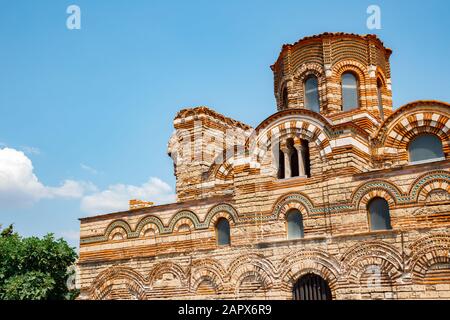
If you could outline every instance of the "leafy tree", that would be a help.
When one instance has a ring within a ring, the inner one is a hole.
[[[57,299],[72,299],[76,297],[76,292],[68,289],[66,284],[69,277],[72,275],[68,268],[73,265],[77,257],[75,250],[69,246],[65,240],[61,239],[55,239],[53,234],[49,234],[40,239],[36,237],[22,238],[14,231],[12,225],[0,232],[0,299],[26,300]]]

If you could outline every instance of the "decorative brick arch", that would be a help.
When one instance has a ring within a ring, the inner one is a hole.
[[[234,284],[236,284],[243,274],[249,272],[254,272],[259,273],[264,279],[265,283],[272,285],[274,281],[273,279],[275,274],[276,274],[276,270],[272,262],[262,255],[253,253],[248,253],[235,258],[228,268],[227,271],[227,280]]]
[[[182,210],[173,215],[168,225],[165,229],[165,233],[172,233],[175,229],[176,224],[177,225],[178,221],[183,219],[183,221],[191,220],[189,221],[190,225],[192,225],[194,230],[200,227],[200,222],[198,216],[193,212],[189,210]]]
[[[368,266],[375,265],[379,267],[381,272],[388,275],[391,280],[394,280],[401,276],[403,269],[403,260],[399,251],[391,245],[381,241],[371,241],[363,243],[358,243],[347,250],[341,257],[342,266],[344,269],[343,273],[351,283],[359,283],[362,275],[366,271]]]
[[[381,83],[381,93],[382,99],[381,103],[383,108],[384,119],[385,118],[392,114],[392,92],[390,86],[390,81],[380,66],[377,66],[375,73],[374,84],[378,93],[378,81],[382,82]],[[376,103],[371,103],[372,107],[368,108],[370,112],[380,115],[380,121],[382,120],[381,117],[378,106],[379,104],[377,96],[376,98]],[[370,105],[368,102],[368,106]]]
[[[214,274],[210,272],[207,270],[203,270],[193,279],[193,283],[191,285],[190,292],[198,295],[199,293],[197,292],[201,284],[206,281],[210,283],[212,288],[214,292],[212,293],[215,295],[219,294],[223,291],[223,287],[222,283],[218,282],[219,278]]]
[[[321,158],[330,155],[332,150],[330,145],[331,135],[333,128],[331,124],[321,114],[305,109],[288,109],[279,112],[269,117],[265,120],[255,129],[254,133],[247,140],[245,146],[248,153],[248,160],[252,168],[260,168],[261,163],[261,159],[265,159],[268,153],[271,158],[273,155],[273,145],[280,141],[280,137],[288,135],[297,137],[308,141],[314,143],[318,150]]]
[[[124,286],[128,289],[130,295],[131,295],[138,299],[146,299],[145,280],[138,272],[131,268],[123,266],[113,266],[103,271],[96,277],[91,286],[89,293],[90,298],[96,300],[101,300],[114,298],[113,294],[114,288],[117,284],[117,281],[122,281]]]
[[[400,189],[392,183],[386,180],[373,180],[364,183],[357,187],[351,196],[350,201],[356,209],[362,210],[366,208],[367,203],[375,196],[384,198],[389,202],[390,207],[395,205],[400,202],[406,202],[409,198],[408,196],[404,195]]]
[[[292,77],[288,76],[284,76],[279,83],[276,93],[277,101],[277,109],[280,110],[284,107],[283,104],[283,92],[286,87],[288,100],[289,102],[290,98],[293,94],[292,89],[293,91],[293,81]]]
[[[299,117],[296,119],[288,119],[273,126],[265,132],[266,137],[260,137],[258,140],[258,149],[264,151],[264,153],[271,149],[274,142],[282,141],[283,139],[292,138],[299,138],[314,143],[318,149],[320,157],[323,157],[328,154],[331,153],[330,140],[324,128],[319,126],[306,118]]]
[[[389,208],[393,208],[396,204],[395,200],[392,196],[386,189],[376,188],[377,189],[372,189],[367,191],[362,197],[359,202],[358,209],[363,211],[367,210],[367,206],[372,199],[376,198],[381,198],[387,201],[389,206]]]
[[[367,108],[367,101],[364,99],[360,99],[363,97],[367,97],[367,93],[366,86],[368,83],[368,74],[367,67],[361,63],[357,61],[352,59],[353,60],[343,60],[333,65],[332,70],[334,82],[340,85],[341,83],[341,76],[346,72],[350,72],[356,75],[358,82],[358,90],[359,108]],[[342,100],[342,92],[340,87],[337,93],[341,102],[341,106],[343,105]]]
[[[156,234],[159,234],[163,232],[164,228],[164,226],[162,222],[157,216],[151,215],[143,218],[139,221],[137,225],[134,233],[139,237],[143,236],[143,233],[150,227],[154,229]]]
[[[374,79],[380,79],[382,81],[382,85],[386,87],[387,88],[388,83],[388,79],[389,79],[385,74],[383,70],[380,66],[377,66],[376,71],[376,78]]]
[[[436,170],[425,174],[418,177],[411,185],[409,192],[409,196],[412,202],[421,202],[425,200],[428,194],[432,191],[437,189],[441,189],[446,191],[450,193],[450,173],[446,171],[440,170]]]
[[[340,270],[341,268],[339,262],[330,254],[321,250],[303,250],[305,251],[296,252],[292,254],[289,254],[283,258],[279,265],[279,276],[281,280],[281,289],[285,292],[291,292],[298,279],[307,274],[312,273],[320,276],[327,281],[334,298],[335,294],[334,291],[335,291],[340,274]]]
[[[299,193],[292,193],[285,195],[281,196],[275,203],[272,209],[273,215],[274,218],[284,220],[287,212],[292,209],[296,209],[300,211],[304,216],[310,214],[313,210],[314,206],[311,200],[306,195]]]
[[[147,283],[152,287],[157,279],[161,276],[166,273],[169,273],[175,276],[181,283],[185,285],[187,280],[186,275],[186,273],[181,266],[175,263],[168,261],[164,261],[166,262],[162,262],[155,265],[150,272],[147,277]]]
[[[266,295],[268,290],[273,286],[273,283],[270,276],[263,270],[259,270],[252,265],[242,266],[242,270],[239,270],[240,273],[238,278],[233,281],[235,285],[235,295],[238,299],[244,297],[244,294],[250,294],[243,292],[243,283],[250,277],[254,278],[261,286],[262,292]]]
[[[450,263],[450,234],[446,233],[440,233],[436,234],[431,234],[423,237],[417,240],[412,244],[409,247],[410,256],[406,262],[407,267],[411,273],[413,282],[418,283],[422,282],[431,266],[440,263]]]
[[[181,227],[187,226],[189,230],[189,232],[191,232],[196,229],[195,228],[194,224],[191,219],[187,218],[178,219],[173,228],[173,232],[180,232],[180,230]],[[185,232],[186,231],[181,231],[181,232]]]
[[[217,260],[211,259],[206,258],[206,259],[195,260],[191,267],[191,292],[196,292],[198,287],[202,281],[207,280],[211,281],[212,284],[214,284],[214,288],[217,293],[223,292],[224,288],[224,282],[225,270],[222,265]]]
[[[313,62],[303,64],[294,72],[293,81],[293,90],[297,96],[296,103],[297,106],[303,108],[305,107],[304,96],[304,83],[307,78],[312,75],[316,77],[318,82],[318,89],[320,104],[320,110],[326,103],[327,98],[326,93],[326,79],[322,64]]]
[[[120,239],[118,239],[119,240],[123,240],[128,239],[128,235],[126,231],[123,227],[119,226],[118,226],[111,230],[107,239],[109,241],[117,240],[117,239],[115,239],[117,235],[120,235]]]
[[[208,178],[212,178],[209,180],[214,181],[214,180],[231,181],[233,178],[233,171],[234,153],[230,152],[228,153],[227,154],[225,150],[226,155],[225,156],[224,154],[222,159],[224,160],[219,163],[218,164],[217,157],[215,160],[208,171]]]
[[[120,228],[123,231],[119,232],[124,236],[124,240],[125,239],[129,238],[132,233],[130,225],[125,221],[123,220],[116,220],[112,222],[111,222],[105,230],[103,239],[104,241],[109,240],[112,234],[117,232]]]
[[[397,110],[385,120],[375,135],[374,144],[379,148],[386,159],[392,159],[404,163],[408,163],[408,145],[415,137],[421,134],[428,133],[438,136],[442,142],[444,155],[448,159],[450,156],[450,141],[449,137],[450,129],[450,104],[442,102],[424,100],[426,101],[416,101],[408,104]]]
[[[230,225],[237,223],[238,219],[239,219],[237,210],[231,205],[226,203],[222,203],[214,206],[209,210],[202,224],[204,227],[208,228],[215,225],[217,221],[221,218],[226,218],[230,223]]]

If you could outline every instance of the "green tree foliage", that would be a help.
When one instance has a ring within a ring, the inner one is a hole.
[[[68,268],[76,262],[77,255],[74,249],[70,247],[64,239],[55,239],[53,235],[49,234],[40,239],[36,237],[23,238],[13,231],[13,227],[9,226],[0,233],[0,299],[17,300],[28,299],[26,300],[57,299],[71,299],[76,296],[76,292],[72,291],[67,288],[67,280],[72,275]]]

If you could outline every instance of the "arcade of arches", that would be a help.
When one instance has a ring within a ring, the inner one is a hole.
[[[359,35],[343,33],[326,33],[302,39],[293,44],[284,45],[273,66],[276,111],[255,128],[203,106],[179,110],[173,122],[174,132],[169,140],[167,154],[173,159],[176,182],[176,202],[152,206],[151,199],[133,200],[126,211],[80,218],[79,278],[80,299],[284,299],[307,300],[354,299],[450,299],[450,103],[424,100],[411,102],[401,107],[392,105],[390,57],[392,53],[375,35]]]

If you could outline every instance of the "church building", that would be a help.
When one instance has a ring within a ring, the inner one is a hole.
[[[173,120],[174,132],[169,141],[167,153],[173,160],[176,179],[176,203],[161,205],[132,200],[128,211],[104,214],[80,219],[79,281],[81,288],[80,299],[273,299],[316,300],[345,299],[450,299],[450,104],[431,100],[415,101],[394,109],[392,103],[390,57],[392,53],[377,36],[342,33],[322,33],[284,46],[272,67],[277,110],[255,128],[203,106],[180,110]]]

